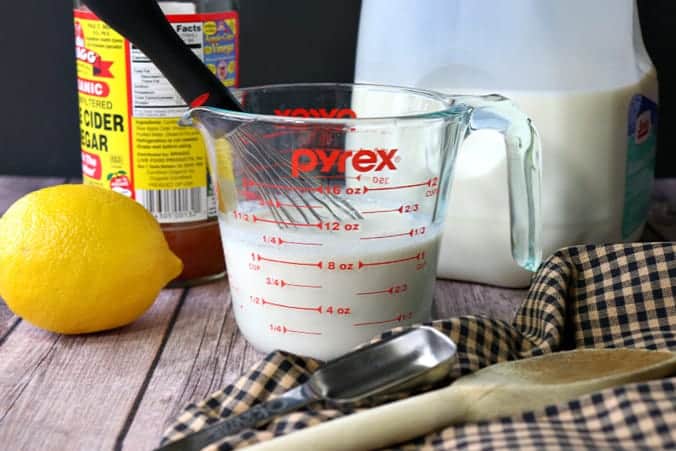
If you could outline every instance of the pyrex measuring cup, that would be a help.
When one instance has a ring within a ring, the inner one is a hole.
[[[496,129],[504,134],[508,156],[513,258],[523,267],[535,271],[541,260],[539,232],[540,155],[539,138],[529,119],[506,99],[499,96],[475,97],[449,96],[427,91],[374,85],[330,84],[300,84],[246,88],[236,92],[247,113],[200,107],[192,108],[183,119],[200,129],[207,145],[211,176],[218,194],[218,211],[235,316],[242,334],[261,352],[281,349],[322,359],[333,358],[389,328],[429,320],[433,298],[441,225],[444,219],[455,156],[463,138],[476,129]]]

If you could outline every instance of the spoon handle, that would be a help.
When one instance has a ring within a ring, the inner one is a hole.
[[[229,417],[176,441],[160,447],[155,451],[196,451],[225,437],[239,432],[245,429],[256,427],[265,424],[275,417],[298,409],[319,399],[316,395],[312,394],[306,385],[301,385],[286,392],[279,397],[257,405],[238,415]]]
[[[241,111],[241,107],[229,91],[181,39],[169,23],[155,0],[83,0],[84,4],[101,19],[145,53],[171,83],[185,101],[192,106],[211,106],[226,109]]]

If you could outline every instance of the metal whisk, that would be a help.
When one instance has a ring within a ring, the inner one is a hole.
[[[232,146],[233,158],[241,163],[239,167],[245,180],[249,180],[251,185],[256,187],[263,203],[268,206],[270,213],[281,227],[292,227],[298,223],[311,224],[329,218],[338,221],[349,219],[363,219],[362,215],[345,199],[327,190],[325,185],[319,177],[301,173],[291,181],[289,177],[291,170],[291,164],[285,154],[274,148],[267,146],[259,133],[250,132],[247,128],[249,124],[242,124],[226,137]]]

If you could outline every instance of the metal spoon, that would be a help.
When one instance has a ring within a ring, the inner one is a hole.
[[[348,403],[376,396],[389,395],[432,384],[447,376],[456,359],[456,347],[452,340],[431,327],[421,326],[376,343],[365,346],[327,363],[314,373],[306,383],[286,392],[277,398],[255,406],[242,414],[230,417],[176,441],[158,448],[163,451],[198,450],[229,435],[267,423],[275,417],[321,400],[337,403]]]
[[[522,360],[498,363],[461,378],[450,386],[339,418],[325,423],[254,445],[249,451],[264,451],[298,449],[320,449],[324,451],[353,451],[380,448],[403,442],[450,425],[487,420],[515,415],[525,411],[540,409],[548,405],[559,404],[583,395],[619,385],[668,377],[676,374],[676,353],[638,349],[586,349],[551,354]]]

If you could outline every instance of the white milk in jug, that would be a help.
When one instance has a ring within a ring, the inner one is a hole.
[[[607,90],[550,92],[502,91],[532,118],[541,135],[543,151],[543,189],[542,202],[544,255],[549,255],[562,246],[583,243],[615,242],[636,239],[641,235],[650,201],[655,158],[656,94],[655,75],[653,71],[638,83]],[[517,266],[511,259],[508,194],[506,190],[507,169],[502,138],[497,132],[482,131],[471,134],[459,152],[440,254],[438,273],[440,277],[492,283],[509,286],[523,286],[528,284],[531,274]]]

